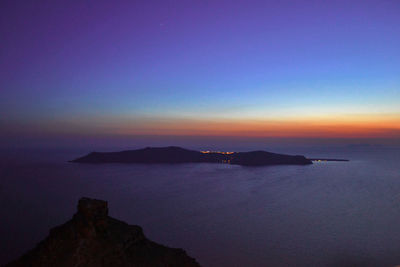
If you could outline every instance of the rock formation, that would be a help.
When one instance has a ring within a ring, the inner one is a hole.
[[[85,198],[81,198],[78,204],[78,210],[71,220],[60,226],[51,229],[48,237],[42,241],[32,250],[28,252],[17,260],[6,265],[7,267],[26,266],[58,266],[62,267],[73,266],[83,266],[94,267],[111,266],[115,267],[120,266],[185,266],[190,267],[200,266],[195,260],[187,255],[183,249],[170,248],[156,243],[147,239],[144,235],[141,226],[129,225],[124,222],[115,219],[108,216],[108,209],[106,201]]]

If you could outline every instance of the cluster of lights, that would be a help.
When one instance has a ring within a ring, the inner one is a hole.
[[[236,152],[230,152],[216,151],[199,151],[202,153],[207,153],[205,154],[212,153],[227,154],[232,154]]]

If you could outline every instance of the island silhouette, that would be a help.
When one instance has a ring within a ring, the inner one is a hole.
[[[85,156],[73,160],[70,162],[79,163],[159,163],[175,164],[178,163],[220,163],[250,166],[281,165],[305,165],[312,164],[312,161],[301,155],[289,155],[273,153],[265,151],[237,152],[205,151],[198,151],[186,149],[175,146],[170,146],[168,147],[148,147],[141,149],[116,152],[92,152]]]

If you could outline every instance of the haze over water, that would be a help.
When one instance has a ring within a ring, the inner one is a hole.
[[[108,200],[110,215],[129,223],[141,225],[149,238],[169,246],[183,248],[204,266],[346,266],[390,266],[400,263],[400,155],[397,149],[375,146],[359,146],[326,149],[322,147],[308,148],[308,151],[295,151],[310,157],[319,156],[351,159],[351,162],[330,162],[318,163],[308,166],[275,166],[254,168],[222,164],[189,164],[167,165],[113,164],[96,165],[74,164],[65,161],[81,155],[82,151],[35,151],[2,151],[0,191],[2,219],[0,223],[1,249],[1,263],[5,263],[33,246],[47,235],[49,229],[70,219],[76,208],[77,199],[84,196]]]

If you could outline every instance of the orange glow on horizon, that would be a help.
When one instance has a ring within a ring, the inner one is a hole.
[[[59,121],[36,121],[29,124],[12,125],[8,127],[10,135],[22,131],[31,135],[56,134],[60,135],[116,136],[147,135],[182,136],[215,136],[238,137],[318,138],[400,138],[400,114],[380,114],[332,115],[328,116],[318,115],[305,117],[277,118],[256,119],[252,118],[245,119],[225,118],[178,118],[172,117],[162,118],[96,117],[83,117]]]
[[[120,134],[141,134],[182,135],[217,136],[269,137],[310,137],[333,138],[350,138],[354,137],[361,138],[388,137],[395,138],[400,137],[400,116],[396,114],[383,116],[373,115],[362,115],[332,116],[304,118],[273,120],[247,119],[249,120],[237,119],[208,119],[201,120],[179,119],[170,119],[142,121],[136,124],[132,127],[122,127]]]

